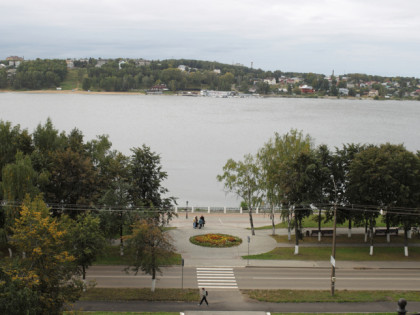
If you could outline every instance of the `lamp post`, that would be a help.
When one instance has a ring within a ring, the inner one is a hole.
[[[186,201],[186,219],[188,219],[188,201]]]
[[[335,263],[336,243],[336,230],[337,210],[337,189],[333,174],[332,176],[331,174],[331,178],[333,182],[334,186],[335,197],[334,206],[334,211],[333,232],[333,239],[332,248],[331,263],[332,267],[331,276],[331,292],[332,296],[334,296],[335,284],[336,277],[335,276]]]

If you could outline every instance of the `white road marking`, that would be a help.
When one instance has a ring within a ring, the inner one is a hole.
[[[212,267],[200,267],[196,268],[198,288],[202,288],[203,287],[213,289],[238,289],[237,282],[234,273],[233,268],[221,267],[222,268]]]

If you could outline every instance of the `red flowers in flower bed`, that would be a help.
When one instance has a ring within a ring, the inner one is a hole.
[[[239,238],[231,235],[223,234],[205,234],[203,235],[199,235],[190,237],[190,242],[196,245],[208,247],[217,247],[219,248],[236,246],[240,245],[242,243],[242,239]]]

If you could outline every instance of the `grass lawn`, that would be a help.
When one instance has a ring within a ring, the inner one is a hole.
[[[353,234],[350,238],[345,234],[338,234],[336,237],[336,244],[364,244],[369,245],[369,238],[367,243],[364,242],[364,234]],[[303,240],[299,240],[299,244],[332,244],[332,236],[327,236],[321,237],[320,243],[317,236],[304,236]],[[286,243],[291,245],[295,245],[295,236],[293,233],[290,242],[287,235],[277,235],[271,236],[279,243]],[[391,243],[389,243],[390,246],[397,245],[404,245],[404,237],[402,234],[397,236],[391,236]],[[388,244],[385,236],[374,236],[374,244]],[[408,240],[409,248],[411,244],[420,244],[420,238],[416,237]]]
[[[82,69],[68,69],[68,72],[66,77],[60,86],[61,86],[62,90],[70,90],[77,89],[81,90],[82,88],[82,83],[83,77],[87,76],[87,71],[88,70],[80,68]]]
[[[124,256],[120,256],[120,249],[119,245],[115,246],[109,246],[105,249],[103,254],[98,257],[93,265],[129,265],[130,259],[130,251],[126,248],[124,248]],[[182,261],[182,258],[180,254],[175,253],[171,256],[166,258],[159,262],[161,266],[162,265],[180,265]]]
[[[71,312],[64,312],[65,315],[81,315],[86,314],[93,315],[179,315],[179,312],[105,312],[101,311],[95,312],[88,311],[90,312],[73,311]]]
[[[313,228],[317,229],[318,227],[318,215],[311,215],[313,216],[305,217],[302,221],[302,227],[305,228]],[[333,223],[332,221],[325,223],[324,222],[324,217],[322,217],[321,228],[331,228],[333,227]],[[382,216],[379,216],[376,221],[376,227],[386,227],[385,223],[383,222],[382,221]],[[277,229],[278,228],[287,228],[288,226],[287,222],[283,222],[275,225]],[[338,224],[337,222],[337,227],[340,228],[348,228],[348,222],[347,220],[342,224]],[[272,225],[267,225],[269,226],[266,226],[255,228],[257,230],[272,229]]]
[[[405,258],[404,252],[402,247],[374,247],[373,254],[371,257],[369,254],[369,247],[336,247],[336,260],[361,261],[420,261],[420,247],[415,247],[409,248],[409,256]],[[313,260],[318,261],[329,260],[331,255],[331,247],[299,247],[299,255],[294,255],[294,248],[279,248],[279,247],[269,252],[257,255],[241,256],[245,259],[279,260]]]
[[[279,303],[292,303],[315,302],[384,302],[395,302],[396,309],[398,300],[403,297],[408,301],[420,301],[420,291],[362,291],[340,290],[336,290],[334,296],[331,296],[331,292],[326,290],[312,291],[314,290],[241,290],[241,292],[251,298],[259,301]]]
[[[82,294],[81,301],[153,301],[177,301],[196,302],[200,298],[198,289],[163,289],[157,288],[154,293],[148,288],[91,288]]]

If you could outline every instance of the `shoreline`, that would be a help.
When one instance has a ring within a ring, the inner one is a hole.
[[[1,90],[0,88],[0,93],[14,93],[37,94],[70,94],[93,95],[149,95],[153,96],[156,94],[149,94],[142,92],[119,92],[113,91],[109,92],[103,91],[94,91],[72,90],[30,90],[26,91],[6,90]],[[374,98],[364,97],[346,97],[324,96],[308,97],[296,95],[295,96],[285,95],[260,95],[260,98],[288,98],[311,99],[323,99],[346,100],[358,100],[362,101],[367,100],[374,100]],[[380,99],[376,101],[386,101],[390,100],[397,101],[418,101],[415,99]],[[163,96],[187,96],[189,95],[175,94],[157,94]]]
[[[0,93],[24,93],[29,94],[33,93],[38,94],[86,94],[107,95],[146,95],[145,93],[141,92],[116,92],[94,91],[72,90],[30,90],[26,91],[6,90],[0,90]]]

